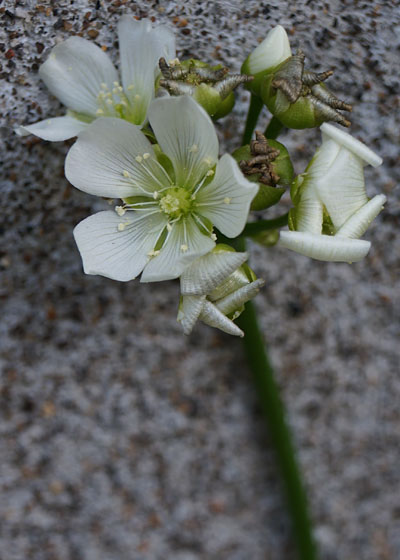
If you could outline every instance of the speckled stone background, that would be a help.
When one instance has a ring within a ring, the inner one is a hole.
[[[202,325],[187,339],[175,320],[179,286],[173,282],[145,285],[135,282],[124,284],[84,275],[71,232],[76,223],[105,204],[70,187],[63,175],[63,161],[69,145],[15,137],[13,127],[62,112],[38,78],[38,68],[56,43],[76,33],[105,47],[117,62],[116,21],[124,12],[168,24],[176,31],[179,55],[220,61],[237,71],[244,57],[277,22],[288,30],[293,46],[303,45],[311,69],[337,68],[330,85],[335,92],[354,104],[352,132],[384,157],[384,166],[367,172],[369,196],[383,191],[388,197],[387,207],[365,235],[374,244],[366,260],[356,265],[316,263],[288,251],[252,247],[252,264],[268,284],[256,300],[303,467],[322,560],[397,560],[400,556],[400,420],[399,337],[400,209],[397,185],[399,178],[399,84],[400,6],[398,1],[308,1],[183,2],[59,0],[0,2],[1,216],[1,264],[0,560],[204,560],[289,560],[296,559],[279,476],[239,341]],[[320,141],[318,130],[284,134],[299,173]],[[219,125],[223,151],[238,146],[247,96],[240,91],[235,113]]]

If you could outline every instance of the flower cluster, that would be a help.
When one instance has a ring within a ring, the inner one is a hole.
[[[55,46],[40,69],[40,75],[49,89],[67,108],[66,115],[19,127],[16,132],[21,135],[34,134],[42,139],[56,141],[77,137],[66,158],[65,175],[75,187],[87,193],[111,199],[115,209],[101,211],[85,219],[75,227],[74,236],[82,258],[85,273],[101,275],[124,283],[141,275],[141,282],[156,282],[179,278],[181,289],[178,320],[187,335],[198,320],[235,336],[244,336],[234,321],[263,285],[247,264],[248,253],[236,251],[228,242],[246,233],[254,224],[247,224],[250,211],[260,212],[278,203],[289,185],[293,205],[288,220],[289,230],[272,236],[265,244],[275,244],[319,260],[353,262],[366,257],[371,243],[360,239],[387,199],[382,195],[367,199],[363,170],[365,165],[379,166],[382,160],[362,143],[325,121],[333,121],[346,127],[350,124],[340,111],[351,111],[351,106],[335,97],[323,83],[333,72],[313,73],[304,68],[304,54],[300,50],[293,56],[285,30],[277,25],[243,63],[242,74],[230,74],[227,68],[193,59],[177,60],[174,35],[164,26],[153,28],[149,21],[123,16],[119,23],[120,75],[102,48],[79,37],[72,37]],[[265,104],[282,127],[303,128],[321,126],[324,141],[304,172],[293,179],[293,164],[284,145],[257,130],[255,140],[220,158],[218,140],[212,120],[226,115],[234,105],[234,89],[242,83]]]

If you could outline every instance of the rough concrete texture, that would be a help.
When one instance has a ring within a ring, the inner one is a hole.
[[[61,107],[39,80],[38,69],[54,44],[76,33],[105,47],[117,62],[116,22],[122,13],[151,18],[176,30],[179,55],[220,61],[237,71],[243,59],[277,22],[288,30],[294,47],[302,45],[311,69],[337,68],[330,88],[354,104],[352,132],[384,157],[384,166],[367,172],[369,196],[384,191],[389,203],[365,236],[374,244],[368,258],[356,265],[317,263],[288,251],[252,246],[252,265],[267,284],[257,301],[264,333],[269,344],[307,485],[322,560],[395,560],[400,558],[400,478],[399,339],[400,205],[396,187],[399,177],[399,89],[400,7],[398,2],[334,1],[146,2],[70,0],[0,2],[1,154],[1,365],[0,558],[4,560],[132,560],[153,559],[284,560],[296,559],[279,476],[239,341],[199,324],[192,336],[184,338],[175,320],[178,294],[177,282],[147,285],[134,282],[126,284],[84,275],[71,232],[75,224],[105,203],[72,188],[63,176],[63,162],[69,143],[47,143],[33,138],[21,139],[12,134],[14,126],[61,113]],[[284,134],[299,173],[320,141],[318,130]],[[234,113],[219,125],[223,152],[239,145],[247,96],[242,91]],[[286,195],[281,207],[290,205]]]

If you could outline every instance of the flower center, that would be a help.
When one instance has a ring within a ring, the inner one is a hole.
[[[183,215],[187,214],[190,210],[192,206],[191,193],[184,188],[178,187],[171,187],[165,191],[165,193],[160,200],[159,203],[161,210],[172,219],[180,218]]]
[[[120,83],[115,81],[111,90],[105,82],[100,87],[102,88],[97,97],[97,102],[98,108],[96,112],[97,116],[117,117],[138,124],[143,120],[142,113],[144,99],[143,95],[135,94],[133,83],[128,88],[128,96],[124,91]]]

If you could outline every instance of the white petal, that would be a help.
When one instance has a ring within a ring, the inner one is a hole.
[[[240,234],[244,227],[248,216],[251,202],[258,191],[258,185],[249,181],[245,178],[240,170],[236,161],[229,155],[225,154],[218,163],[213,181],[204,187],[200,189],[196,197],[195,209],[198,213],[207,218],[225,235],[229,237],[235,237]]]
[[[300,201],[296,207],[296,230],[301,231],[306,231],[312,233],[320,234],[322,229],[323,217],[323,207],[320,201],[316,199],[314,193],[305,187]]]
[[[120,281],[128,281],[135,278],[142,270],[149,259],[148,253],[154,248],[158,237],[165,225],[165,221],[160,213],[145,215],[141,213],[128,213],[121,217],[111,211],[105,211],[92,215],[81,222],[74,228],[74,236],[82,257],[85,274],[96,274]],[[123,230],[119,231],[119,224],[126,224]]]
[[[65,165],[65,173],[68,180],[76,187],[85,192],[99,196],[115,198],[123,198],[139,195],[145,195],[152,196],[153,192],[170,185],[170,181],[165,171],[157,161],[150,143],[137,126],[116,118],[108,117],[95,120],[89,127],[80,134],[77,141],[68,152]],[[144,158],[143,153],[149,155]]]
[[[355,155],[363,160],[364,165],[369,164],[376,167],[382,164],[382,159],[363,143],[359,141],[349,134],[338,128],[328,123],[323,123],[320,128],[323,134],[323,142],[328,138],[332,139],[339,144],[354,153]]]
[[[228,334],[243,337],[244,335],[243,331],[232,321],[225,316],[216,306],[207,300],[205,300],[204,304],[199,317],[202,321],[210,326],[217,328]]]
[[[109,88],[113,88],[113,82],[118,80],[118,74],[107,54],[99,47],[80,37],[72,37],[54,47],[45,63],[40,67],[39,74],[51,92],[65,105],[72,110],[94,116],[97,109],[97,97],[101,90],[101,84],[105,83]]]
[[[233,251],[227,251],[215,252],[213,251],[197,259],[183,271],[180,281],[182,294],[208,294],[246,261],[248,257],[247,253],[240,253]]]
[[[377,195],[372,199],[349,218],[337,232],[336,236],[340,237],[355,238],[361,237],[365,232],[370,224],[383,208],[383,206],[386,201],[386,195]]]
[[[265,283],[263,279],[258,279],[242,287],[221,299],[213,303],[220,311],[226,315],[232,313],[240,308],[247,302],[257,295],[260,289]]]
[[[184,296],[181,301],[178,313],[177,321],[181,323],[183,330],[186,335],[190,334],[201,312],[206,296]]]
[[[155,99],[149,108],[149,120],[162,151],[170,157],[175,170],[177,186],[194,188],[204,176],[207,171],[216,164],[218,157],[218,142],[214,126],[209,116],[191,97],[185,96],[178,97],[167,97]]]
[[[336,229],[340,228],[348,218],[368,202],[365,186],[363,167],[362,161],[356,156],[345,148],[341,147],[334,161],[324,174],[314,179],[316,181],[313,187],[320,201],[324,204],[331,219]],[[313,171],[313,177],[317,176]]]
[[[363,240],[342,238],[337,236],[319,235],[303,232],[285,231],[281,231],[278,245],[315,259],[324,261],[341,262],[357,262],[364,258],[367,254],[370,248],[370,242]]]
[[[73,117],[67,115],[65,116],[52,118],[43,120],[33,124],[19,127],[16,131],[17,135],[24,136],[31,134],[48,141],[62,141],[76,136],[89,125],[87,123]]]
[[[189,264],[197,258],[209,252],[215,246],[215,242],[209,237],[201,233],[193,218],[189,216],[174,224],[161,250],[159,255],[154,257],[145,268],[141,277],[141,282],[149,282],[173,279],[178,277]]]
[[[145,120],[149,104],[154,96],[154,87],[155,79],[159,72],[158,62],[161,56],[169,60],[175,57],[175,39],[173,33],[164,26],[153,28],[148,19],[137,21],[130,16],[126,15],[119,20],[118,31],[120,50],[122,82],[124,89],[134,108],[136,124],[142,124]]]
[[[247,64],[246,73],[255,74],[273,68],[291,56],[291,50],[289,40],[286,31],[282,26],[278,25],[269,31],[266,37],[249,56],[247,60]]]

